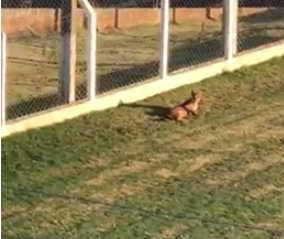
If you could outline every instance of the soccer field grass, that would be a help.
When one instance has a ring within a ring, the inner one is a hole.
[[[192,238],[197,239],[218,238],[242,239],[283,238],[284,212],[284,147],[284,80],[284,57],[249,68],[246,68],[153,97],[147,100],[98,113],[91,114],[54,126],[2,139],[2,237],[7,239],[26,238],[44,239],[51,238],[61,239],[86,238],[122,239],[145,238]],[[204,91],[204,101],[201,107],[201,116],[197,119],[190,119],[182,125],[167,121],[162,122],[154,120],[155,116],[162,108],[177,103],[188,95],[192,89]]]

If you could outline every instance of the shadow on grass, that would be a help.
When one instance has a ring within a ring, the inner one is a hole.
[[[279,41],[284,40],[284,36],[277,36],[267,35],[264,33],[268,30],[265,28],[248,28],[250,29],[243,30],[238,39],[238,52],[240,52],[253,49],[258,47],[267,45],[268,44],[275,43]]]
[[[169,71],[170,73],[178,70],[214,60],[223,57],[222,40],[221,33],[217,33],[214,35],[206,38],[192,40],[187,43],[170,50],[169,57]],[[122,70],[118,70],[105,75],[98,76],[97,80],[96,93],[100,94],[133,84],[145,81],[158,76],[159,61],[154,61],[144,64],[138,64],[130,68]],[[9,120],[48,109],[60,105],[57,99],[57,95],[46,95],[17,103],[8,107],[7,112],[7,117]],[[276,42],[283,39],[282,37],[278,36],[267,35],[265,29],[252,29],[251,28],[243,30],[238,44],[239,51],[249,50],[266,44]],[[76,92],[77,100],[86,99],[86,83],[77,86]]]
[[[275,9],[269,9],[265,11],[244,16],[239,16],[239,20],[243,25],[243,31],[241,28],[239,33],[238,42],[238,50],[239,52],[247,50],[263,45],[275,42],[279,40],[284,40],[284,26],[280,26],[279,22],[284,20],[284,12],[281,8]],[[277,23],[277,25],[273,26],[273,22]],[[263,25],[257,25],[261,23]],[[264,25],[268,23],[270,25]]]
[[[156,121],[161,122],[171,121],[177,123],[184,123],[171,120],[167,117],[168,113],[169,113],[170,107],[155,105],[147,105],[136,103],[132,103],[134,104],[127,104],[122,106],[124,107],[131,108],[135,108],[144,109],[144,111],[145,115],[149,116],[152,121]],[[191,120],[198,119],[199,116],[195,116],[191,114],[188,114],[187,118],[186,116],[186,119]]]
[[[275,9],[268,9],[265,11],[251,14],[243,16],[239,16],[239,21],[243,23],[257,24],[266,23],[272,23],[272,22],[284,20],[284,13],[283,9],[277,8],[273,8]],[[282,28],[283,30],[284,28],[284,27]]]
[[[147,105],[136,103],[131,104],[123,105],[123,107],[135,108],[144,109],[145,109],[145,114],[150,117],[154,120],[161,121],[166,120],[166,116],[169,111],[170,108],[169,107],[165,107],[157,105]]]

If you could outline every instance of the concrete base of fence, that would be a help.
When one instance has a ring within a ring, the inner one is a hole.
[[[63,107],[53,108],[52,110],[41,113],[28,118],[22,118],[1,127],[1,138],[17,133],[36,128],[47,126],[80,116],[81,115],[96,111],[104,110],[113,107],[115,107],[122,103],[126,104],[141,100],[163,92],[169,91],[184,85],[195,83],[226,71],[231,71],[246,66],[257,64],[275,57],[284,55],[284,41],[283,41],[274,45],[267,46],[249,51],[242,54],[238,55],[230,61],[222,60],[217,62],[204,65],[194,69],[184,69],[184,72],[169,76],[163,80],[154,80],[142,83],[113,92],[98,98],[93,102],[85,102]]]

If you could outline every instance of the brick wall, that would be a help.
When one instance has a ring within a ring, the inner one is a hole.
[[[49,31],[57,31],[60,26],[60,10],[52,9],[1,9],[1,21],[2,31],[9,33],[21,31],[29,29],[37,33],[41,33]],[[106,28],[126,28],[138,25],[154,25],[159,23],[160,12],[159,9],[143,9],[96,9],[97,15],[98,30],[100,31]],[[205,20],[205,9],[200,9],[176,8],[170,10],[170,20],[178,23],[193,20]],[[76,20],[77,29],[84,27],[84,15],[82,9],[77,9]],[[250,14],[266,10],[267,9],[259,8],[257,9],[245,9],[241,14]],[[221,9],[212,9],[212,16],[215,18],[220,18],[222,13]]]

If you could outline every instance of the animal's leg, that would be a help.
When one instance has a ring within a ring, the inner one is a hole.
[[[191,113],[195,116],[197,116],[198,112],[196,111],[191,111]]]
[[[180,125],[181,123],[181,122],[176,120],[175,123],[176,125]]]
[[[186,122],[185,118],[184,118],[180,121],[180,125],[184,125]]]
[[[206,17],[207,19],[211,19],[211,8],[210,7],[206,7]]]
[[[183,125],[185,121],[185,118],[179,118],[175,120],[175,123],[179,125]]]
[[[211,17],[211,6],[207,6],[209,7],[206,7],[206,18],[210,20],[215,21],[215,19]]]
[[[195,118],[199,118],[200,114],[201,113],[197,110],[193,111],[192,110],[192,114]]]

